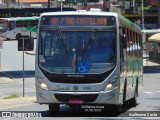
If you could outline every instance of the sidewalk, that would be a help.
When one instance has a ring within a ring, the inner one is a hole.
[[[16,97],[18,98],[6,99],[2,99],[1,97],[0,102],[0,110],[4,109],[8,109],[8,110],[13,107],[17,107],[27,105],[29,105],[36,102],[36,98],[34,97],[23,97],[25,98],[21,97]]]
[[[34,97],[23,97],[19,96],[16,98],[6,99],[2,99],[6,96],[0,96],[0,111],[3,109],[8,109],[14,107],[22,106],[31,104],[36,102],[36,99],[35,95]],[[4,84],[8,85],[9,84],[15,84],[21,82],[17,80],[10,77],[11,76],[7,76],[2,72],[0,72],[0,85]],[[0,90],[1,92],[1,87]]]
[[[147,59],[143,59],[143,66],[160,66],[160,64],[153,62]]]

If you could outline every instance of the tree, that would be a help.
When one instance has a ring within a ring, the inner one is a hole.
[[[71,3],[73,5],[77,5],[77,4],[76,0],[67,0],[63,1],[63,4],[67,5],[68,3],[70,7]]]
[[[146,6],[150,6],[151,4],[151,0],[143,0],[143,5]],[[142,5],[142,0],[135,0],[137,1],[137,5],[140,6]]]

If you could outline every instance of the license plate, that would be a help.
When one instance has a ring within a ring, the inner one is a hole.
[[[83,104],[85,102],[81,99],[70,99],[69,102],[69,104]]]

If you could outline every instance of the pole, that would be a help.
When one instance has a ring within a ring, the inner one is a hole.
[[[0,71],[1,69],[1,49],[0,51]]]
[[[144,5],[143,0],[142,1],[142,30],[144,30],[144,6],[143,8]]]
[[[144,30],[144,4],[143,0],[142,1],[142,30]],[[146,60],[146,65],[148,65],[147,54],[148,53],[146,48],[145,52],[146,50],[146,58],[147,62]],[[143,41],[147,42],[146,41],[146,34],[144,34],[143,39]],[[144,38],[144,36],[145,36],[145,37]]]
[[[25,76],[24,71],[24,36],[23,39],[23,98],[25,96],[24,92],[25,94],[24,90],[25,92],[24,88],[24,84],[25,86],[24,81],[24,74]]]
[[[136,10],[135,1],[136,0],[133,0],[132,9],[133,7],[133,12],[134,14]]]
[[[62,0],[61,1],[61,13],[62,11]]]
[[[48,8],[50,8],[50,0],[48,0]]]

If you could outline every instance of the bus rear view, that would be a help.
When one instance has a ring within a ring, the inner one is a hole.
[[[37,102],[41,104],[49,104],[49,111],[58,111],[60,104],[77,105],[88,104],[121,105],[122,99],[120,92],[120,66],[118,62],[120,61],[119,40],[119,34],[118,34],[119,26],[117,29],[117,18],[116,14],[110,13],[107,14],[102,12],[96,14],[92,12],[56,12],[52,13],[45,13],[40,16],[40,20],[38,30],[37,48],[36,61],[36,86]]]

